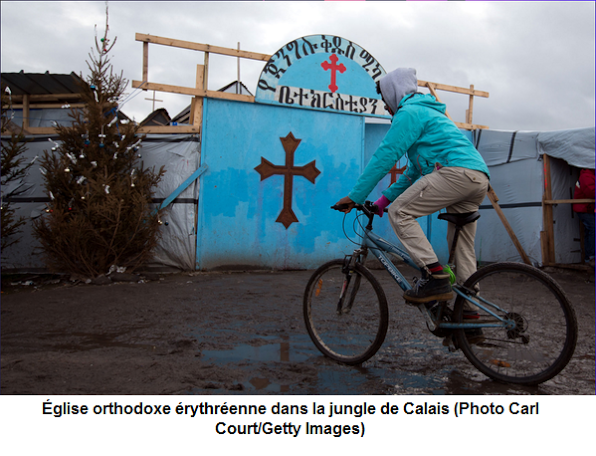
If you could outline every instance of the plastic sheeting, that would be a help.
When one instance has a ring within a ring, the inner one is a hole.
[[[487,130],[475,131],[472,140],[489,166],[491,185],[499,199],[499,204],[519,241],[534,264],[542,265],[542,255],[540,243],[540,232],[544,230],[542,204],[545,183],[543,155],[548,154],[551,158],[551,187],[553,199],[572,199],[573,189],[581,167],[594,167],[594,128],[548,132],[496,131]],[[479,220],[476,241],[476,250],[479,261],[493,262],[500,261],[522,261],[515,247],[487,197],[480,208],[482,216]],[[579,240],[579,222],[571,204],[560,204],[553,207],[555,239],[555,262],[560,263],[578,263],[581,258],[581,246]]]
[[[39,244],[32,234],[32,220],[43,215],[49,198],[44,188],[44,180],[39,168],[40,162],[38,158],[25,177],[18,182],[14,182],[2,189],[3,198],[19,186],[19,192],[11,206],[16,210],[16,217],[24,217],[27,222],[22,228],[22,232],[17,236],[21,239],[19,243],[2,251],[2,268],[33,271],[45,268]],[[187,270],[195,270],[196,234],[196,212],[199,187],[197,182],[194,182],[165,209],[162,218],[163,222],[160,241],[151,264]],[[178,188],[200,165],[200,139],[194,135],[147,135],[140,150],[143,164],[146,168],[155,166],[156,172],[163,164],[167,171],[154,193],[155,206],[159,207],[162,201]],[[59,142],[57,136],[28,137],[30,141],[24,154],[27,164],[36,156],[42,157],[44,150],[50,151],[53,145],[48,139]]]
[[[595,169],[595,128],[584,128],[578,129],[549,132],[542,132],[538,134],[538,149],[540,154],[544,154],[565,160],[570,165],[580,168],[584,168]]]

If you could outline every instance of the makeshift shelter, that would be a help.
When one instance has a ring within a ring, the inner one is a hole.
[[[290,42],[272,56],[139,34],[136,39],[143,42],[143,81],[132,81],[133,88],[183,94],[193,97],[190,106],[167,125],[144,125],[139,132],[146,135],[141,152],[145,166],[165,166],[167,171],[154,196],[155,205],[164,209],[162,239],[151,265],[189,270],[236,266],[281,269],[312,268],[352,250],[354,245],[341,234],[342,215],[328,209],[335,199],[348,193],[355,178],[361,173],[390,125],[366,121],[387,119],[374,81],[386,73],[374,57],[351,41],[328,35],[313,35]],[[580,261],[577,218],[557,198],[569,198],[578,173],[569,166],[588,166],[587,150],[591,150],[591,163],[594,167],[594,129],[548,133],[491,131],[472,122],[473,96],[489,97],[487,92],[421,81],[419,85],[438,97],[437,90],[447,90],[469,96],[465,123],[456,123],[486,158],[492,175],[491,183],[512,226],[508,232],[494,202],[485,201],[478,227],[477,251],[480,262],[519,260],[521,248],[537,264]],[[195,50],[205,54],[205,65],[198,65],[195,87],[182,87],[148,82],[148,43]],[[254,97],[236,83],[219,92],[206,89],[210,52],[266,62]],[[44,192],[39,167],[35,164],[21,183],[19,197],[11,199],[20,214],[32,219],[43,215],[48,199]],[[31,224],[26,225],[19,245],[2,253],[4,268],[32,270],[44,267],[31,234]],[[442,262],[447,260],[446,224],[433,215],[419,221]],[[31,160],[58,139],[52,128],[38,127],[25,155]],[[398,177],[400,164],[379,184],[378,193]],[[378,225],[379,234],[391,239],[394,235],[387,222]],[[517,234],[518,249],[511,241],[512,234]],[[548,225],[551,209],[555,225]]]
[[[547,132],[539,132],[480,130],[474,131],[471,139],[487,163],[491,174],[491,185],[497,192],[500,206],[524,250],[532,262],[537,265],[547,265],[581,263],[583,246],[580,234],[580,223],[572,208],[573,190],[581,168],[595,168],[594,128],[577,129]],[[480,208],[482,215],[478,222],[476,241],[477,258],[482,262],[509,261],[519,261],[521,256],[514,246],[488,198]]]

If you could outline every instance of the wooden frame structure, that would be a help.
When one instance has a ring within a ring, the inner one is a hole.
[[[136,33],[135,40],[143,43],[142,81],[132,80],[132,88],[187,95],[192,97],[191,102],[190,125],[170,126],[146,126],[139,129],[139,133],[200,133],[202,118],[203,97],[225,99],[246,102],[254,102],[256,98],[252,96],[208,90],[209,57],[211,53],[228,56],[267,62],[273,55],[246,51],[144,34]],[[149,44],[153,44],[204,52],[204,64],[197,65],[195,82],[194,87],[188,87],[149,82]],[[29,127],[29,110],[37,108],[59,108],[63,106],[65,100],[71,101],[70,107],[75,108],[84,107],[84,103],[76,103],[80,98],[80,94],[69,94],[53,95],[24,95],[13,99],[18,104],[13,107],[23,109],[23,130],[28,134],[55,134],[55,129],[51,127]],[[487,126],[473,124],[473,104],[474,96],[489,98],[489,92],[475,90],[472,84],[469,88],[465,88],[419,80],[418,85],[427,89],[440,101],[437,91],[439,90],[469,95],[469,106],[466,112],[465,122],[454,122],[460,128],[469,130],[478,129],[487,129]],[[453,120],[447,111],[447,116]]]
[[[209,45],[138,33],[134,36],[137,41],[143,42],[143,58],[142,81],[132,80],[132,87],[144,90],[150,90],[194,96],[191,102],[191,125],[159,127],[144,127],[140,128],[140,133],[199,133],[202,121],[202,101],[204,97],[216,98],[247,102],[254,102],[255,98],[251,96],[228,93],[208,90],[209,55],[212,53],[267,62],[272,56],[271,55]],[[195,87],[185,87],[149,82],[148,56],[150,43],[160,45],[204,52],[204,65],[197,65]],[[488,98],[490,93],[476,90],[472,84],[469,89],[426,81],[417,81],[420,87],[428,88],[431,94],[441,101],[436,90],[440,90],[469,95],[469,107],[466,111],[466,122],[455,122],[458,127],[469,130],[476,129],[487,129],[487,126],[473,124],[473,97],[478,96]],[[453,120],[450,115],[446,113],[449,118]]]
[[[584,265],[564,265],[556,263],[555,248],[554,222],[553,213],[553,206],[559,204],[594,203],[595,199],[567,199],[553,200],[552,191],[550,157],[546,154],[543,155],[544,165],[544,172],[545,186],[542,203],[543,223],[543,231],[540,232],[540,240],[542,256],[542,262],[544,266],[573,267],[579,269],[584,269]]]

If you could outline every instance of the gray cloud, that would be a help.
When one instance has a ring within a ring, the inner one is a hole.
[[[519,130],[551,130],[594,126],[594,3],[582,2],[540,3],[432,2],[109,2],[111,36],[119,37],[112,56],[113,67],[131,81],[142,77],[142,44],[134,40],[137,32],[233,48],[240,42],[243,50],[272,54],[294,38],[319,33],[342,36],[362,46],[378,59],[387,71],[401,66],[416,67],[420,79],[466,87],[473,83],[476,88],[490,93],[489,99],[475,98],[474,122],[496,129]],[[18,72],[87,73],[86,60],[93,44],[95,23],[101,36],[105,23],[105,2],[2,2],[2,72]],[[204,61],[202,53],[150,45],[149,76],[150,81],[186,86],[194,86],[196,66]],[[215,90],[236,79],[236,59],[212,56],[210,63],[209,88]],[[150,93],[129,90],[135,96],[122,110],[140,121],[151,110]],[[468,97],[440,92],[441,97],[456,120],[463,120]],[[242,61],[241,80],[254,92],[263,62]],[[157,104],[175,115],[190,103],[190,97],[161,93],[157,97],[165,102]]]

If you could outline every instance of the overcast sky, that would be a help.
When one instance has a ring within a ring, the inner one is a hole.
[[[463,87],[474,84],[476,89],[489,92],[489,99],[475,97],[473,122],[502,130],[554,130],[595,126],[594,77],[594,2],[510,2],[370,2],[109,2],[110,37],[118,39],[111,55],[114,68],[130,81],[142,79],[142,43],[135,41],[135,32],[231,48],[270,54],[297,38],[314,34],[336,35],[353,41],[374,56],[388,72],[398,67],[416,67],[419,79]],[[86,61],[94,42],[95,24],[100,38],[105,28],[105,2],[1,2],[1,72],[54,73],[88,73]],[[195,85],[196,64],[203,62],[203,53],[154,45],[149,45],[149,81],[191,87]],[[237,63],[235,57],[211,56],[208,89],[216,90],[237,79]],[[127,92],[134,97],[121,108],[123,112],[139,121],[152,111],[151,93],[131,90]],[[455,121],[463,121],[468,101],[467,96],[438,92]],[[241,81],[254,93],[264,62],[241,60]],[[190,104],[190,96],[157,93],[156,98],[165,101],[155,106],[166,108],[172,118]]]

